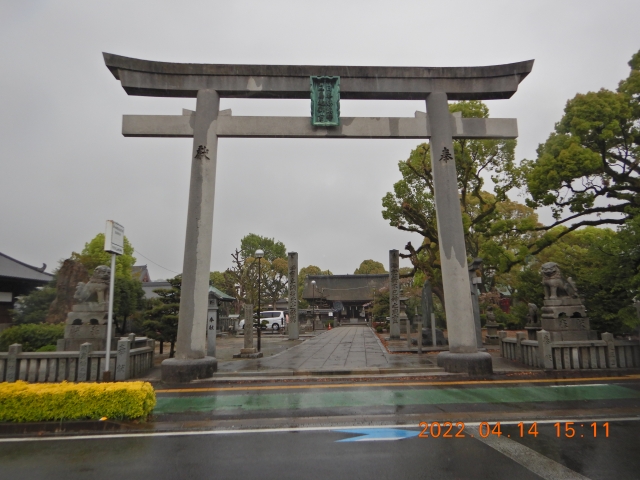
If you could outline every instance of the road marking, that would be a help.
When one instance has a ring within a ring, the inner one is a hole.
[[[598,377],[567,379],[531,379],[509,380],[487,380],[465,381],[447,382],[449,381],[429,382],[408,382],[404,383],[396,382],[390,382],[367,384],[352,383],[346,384],[320,384],[314,383],[310,385],[286,385],[276,386],[272,385],[262,386],[226,387],[196,388],[168,389],[157,389],[155,393],[194,393],[203,392],[265,390],[307,389],[356,388],[386,387],[429,386],[470,385],[528,383],[578,382],[609,381],[614,381],[640,380],[640,375],[631,375],[623,377]]]
[[[214,430],[181,431],[102,434],[69,436],[33,437],[22,437],[0,438],[0,443],[10,443],[77,440],[92,440],[153,437],[196,436],[213,435],[242,434],[277,433],[305,432],[322,431],[361,430],[368,429],[397,429],[400,425],[384,425],[365,427],[355,425],[338,427],[334,426],[272,428],[258,429]],[[640,421],[640,416],[632,417],[596,418],[584,418],[580,421],[589,422],[611,422]],[[516,425],[521,422],[526,423],[550,424],[569,421],[565,419],[500,421],[501,425]],[[465,422],[465,428],[478,428],[481,422]],[[415,428],[417,432],[420,427],[409,427],[402,424],[402,428]]]
[[[335,442],[351,442],[374,441],[395,441],[418,436],[420,432],[419,430],[412,430],[392,428],[362,428],[358,429],[348,429],[332,430],[341,433],[347,433],[358,434],[359,436],[338,440]]]
[[[532,402],[550,402],[584,400],[640,399],[640,391],[617,384],[598,388],[580,385],[576,388],[550,388],[546,385],[529,385],[513,385],[477,386],[473,388],[449,387],[429,388],[381,389],[295,390],[260,392],[226,392],[222,394],[212,393],[201,395],[188,394],[163,396],[158,397],[154,411],[154,415],[160,415],[185,412],[209,412],[227,410],[304,410],[316,408],[361,407],[385,406],[390,407],[413,405],[469,404],[475,403],[490,404]]]
[[[588,478],[541,454],[530,448],[510,439],[493,435],[488,435],[485,439],[481,436],[475,437],[480,441],[508,457],[537,475],[548,480],[589,480]],[[477,431],[477,427],[474,427],[474,431]]]
[[[583,387],[587,386],[592,387],[599,387],[608,386],[608,384],[582,384],[578,385],[554,385],[549,387],[552,388],[564,388],[579,387]]]

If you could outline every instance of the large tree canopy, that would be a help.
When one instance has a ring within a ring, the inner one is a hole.
[[[235,305],[237,314],[245,303],[251,303],[256,306],[258,302],[258,272],[260,267],[261,305],[266,306],[270,304],[274,307],[277,300],[286,295],[287,287],[287,270],[288,264],[286,248],[284,244],[272,238],[264,237],[251,233],[242,238],[240,244],[240,249],[236,249],[232,254],[232,266],[224,272],[211,272],[210,279],[213,285],[236,299]],[[254,253],[258,249],[263,249],[264,256],[259,262]]]
[[[375,261],[371,259],[363,261],[360,265],[354,272],[354,274],[380,274],[389,273],[385,269],[384,265],[380,262]]]
[[[622,224],[640,211],[640,166],[639,162],[640,144],[640,50],[629,63],[631,70],[629,77],[621,82],[616,92],[605,89],[578,95],[567,102],[562,119],[555,125],[555,130],[537,150],[537,160],[522,162],[527,169],[526,182],[531,198],[529,205],[535,208],[543,206],[551,207],[556,221],[540,230],[548,230],[559,225],[571,225],[557,233],[562,236],[585,225]],[[555,236],[548,236],[537,245],[539,251],[554,240]]]
[[[81,253],[73,252],[71,258],[81,262],[91,275],[96,267],[102,265],[111,266],[111,254],[103,250],[104,246],[105,238],[103,233],[98,233],[90,242],[86,243]],[[126,236],[124,238],[124,254],[116,256],[116,277],[131,279],[131,267],[136,263],[136,258],[133,257],[134,249]]]
[[[264,258],[271,262],[277,258],[287,259],[287,253],[286,248],[283,243],[272,238],[265,237],[251,233],[241,239],[240,253],[244,259],[254,257],[256,250],[261,249],[264,251]]]
[[[527,245],[534,240],[535,234],[531,232],[538,224],[536,215],[532,209],[508,199],[508,191],[523,186],[524,170],[517,165],[514,159],[515,141],[456,139],[454,143],[458,183],[467,251],[471,257],[483,257],[485,273],[491,277],[494,272],[507,271],[526,257],[529,251]],[[401,230],[418,233],[423,236],[423,243],[416,248],[409,242],[406,247],[408,253],[400,255],[410,259],[414,268],[412,273],[428,278],[431,282],[434,293],[443,301],[440,271],[439,249],[430,150],[430,145],[425,143],[413,150],[407,160],[398,162],[403,179],[394,184],[394,193],[387,193],[383,199],[383,216],[393,226]],[[480,101],[451,103],[450,112],[461,112],[463,117],[489,117],[488,108]],[[488,177],[491,181],[493,193],[488,192],[485,184]]]
[[[334,275],[330,270],[323,270],[319,267],[314,265],[309,265],[309,266],[301,268],[298,275],[298,290],[299,308],[308,308],[309,302],[303,299],[302,297],[306,279],[310,275]]]

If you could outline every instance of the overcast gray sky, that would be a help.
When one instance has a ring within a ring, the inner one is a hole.
[[[129,97],[104,65],[101,51],[161,62],[413,66],[470,66],[499,64],[535,59],[534,69],[510,100],[488,101],[492,117],[516,117],[519,123],[517,158],[534,158],[537,145],[544,142],[561,115],[566,101],[577,93],[615,87],[630,72],[626,62],[640,47],[640,2],[630,1],[376,1],[372,0],[208,1],[72,1],[0,0],[0,252],[31,264],[48,263],[48,272],[103,229],[107,218],[120,222],[137,251],[163,268],[138,255],[138,263],[148,263],[152,278],[165,278],[182,269],[190,163],[191,139],[124,138],[121,134],[122,114],[180,114],[182,108],[195,109],[195,99]],[[222,270],[230,266],[230,254],[244,235],[251,232],[282,240],[290,251],[298,251],[301,266],[313,264],[336,273],[352,273],[362,260],[370,258],[387,263],[389,249],[402,249],[409,239],[419,244],[420,238],[393,229],[381,217],[381,199],[400,177],[397,166],[419,142],[408,140],[221,139],[219,146],[211,269]],[[309,115],[309,101],[224,99],[220,108],[232,108],[234,115]],[[342,101],[342,116],[413,116],[415,110],[426,111],[423,101]]]

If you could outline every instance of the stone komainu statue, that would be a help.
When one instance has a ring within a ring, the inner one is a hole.
[[[81,282],[78,283],[74,297],[79,303],[86,303],[95,293],[98,304],[106,302],[108,295],[110,277],[111,271],[109,267],[103,265],[95,268],[94,272],[90,279],[87,283]]]
[[[574,281],[570,277],[565,280],[557,264],[553,262],[547,262],[541,266],[542,281],[545,292],[545,299],[556,299],[562,297],[578,298],[577,288]]]

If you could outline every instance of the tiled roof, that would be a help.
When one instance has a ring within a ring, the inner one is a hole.
[[[45,272],[46,265],[40,268],[29,265],[19,261],[0,252],[0,277],[8,278],[29,280],[38,282],[47,283],[53,279],[53,275]]]
[[[315,298],[321,298],[331,301],[371,301],[373,298],[373,291],[388,285],[389,274],[372,274],[368,275],[310,275],[306,277],[302,298],[309,300],[314,298],[314,293],[311,281],[316,280]]]

